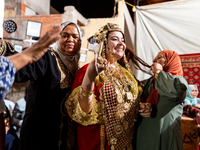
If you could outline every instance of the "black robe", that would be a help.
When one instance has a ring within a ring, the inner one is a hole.
[[[26,106],[26,110],[23,122],[20,137],[20,150],[59,150],[58,143],[60,135],[60,129],[62,114],[60,110],[60,106],[67,93],[70,92],[73,79],[72,75],[69,71],[63,64],[56,53],[50,50],[40,59],[36,62],[21,69],[16,74],[15,82],[25,82],[30,80],[29,84],[27,88],[26,100],[27,102]],[[62,135],[63,139],[62,144],[63,148],[60,149],[66,149],[66,137],[68,132],[67,129],[67,122],[65,119],[64,124],[64,128],[62,131]],[[64,77],[66,78],[61,77],[61,72],[64,72]]]

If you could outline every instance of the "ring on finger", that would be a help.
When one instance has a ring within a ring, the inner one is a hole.
[[[148,108],[151,112],[152,111],[152,107],[151,104],[146,104],[147,110]]]

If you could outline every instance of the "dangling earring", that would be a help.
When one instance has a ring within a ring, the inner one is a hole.
[[[111,59],[111,63],[115,62],[114,61],[114,58],[112,52],[111,54],[111,50],[108,46],[107,50],[109,55],[110,55]]]
[[[102,56],[105,60],[106,57],[105,56],[105,45],[102,50]]]
[[[125,52],[123,57],[125,65],[125,66],[132,75],[132,72],[130,68],[130,66],[126,58]]]

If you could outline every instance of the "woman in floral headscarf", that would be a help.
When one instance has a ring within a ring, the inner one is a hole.
[[[183,78],[183,74],[180,59],[177,53],[173,51],[169,50],[166,50],[159,52],[153,61],[152,68],[155,75],[149,79],[143,81],[144,85],[143,93],[141,97],[142,101],[145,102],[151,103],[153,107],[153,110],[150,118],[145,118],[143,117],[139,118],[137,131],[136,142],[136,149],[139,150],[182,150],[183,146],[182,139],[181,122],[180,122],[182,115],[183,111],[183,107],[182,103],[185,97],[187,88],[188,86],[187,81]]]

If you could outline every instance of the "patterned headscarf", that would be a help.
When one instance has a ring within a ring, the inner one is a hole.
[[[64,64],[69,70],[74,77],[78,69],[78,63],[80,56],[80,48],[78,51],[75,55],[71,56],[68,55],[64,53],[60,50],[59,40],[57,41],[56,42],[53,48],[55,51],[56,52],[57,52],[60,58]],[[61,25],[62,30],[64,30],[66,26],[70,25],[71,24],[75,25],[76,26],[79,33],[80,41],[81,43],[82,39],[81,34],[81,30],[79,26],[75,23],[71,22],[65,22],[61,24]]]

